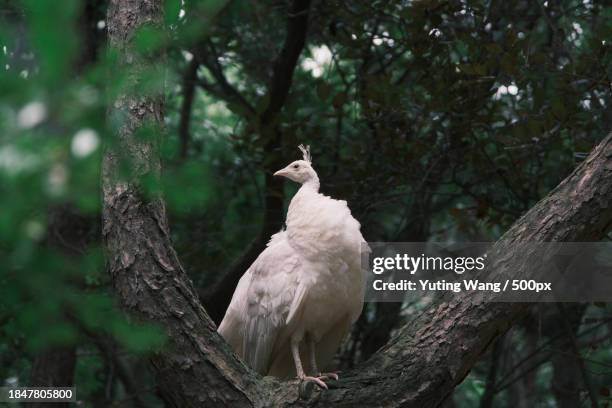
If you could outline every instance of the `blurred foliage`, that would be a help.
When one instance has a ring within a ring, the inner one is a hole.
[[[612,127],[611,69],[612,7],[603,0],[520,0],[382,1],[358,2],[337,0],[312,3],[306,46],[298,61],[288,98],[276,120],[286,161],[298,158],[297,143],[310,144],[324,193],[347,200],[369,241],[448,240],[493,240],[568,174]],[[136,370],[141,356],[163,344],[163,335],[158,328],[131,321],[119,312],[111,295],[100,243],[100,165],[105,145],[113,143],[117,122],[106,120],[107,105],[130,79],[116,69],[116,54],[106,47],[105,0],[51,2],[46,0],[0,1],[0,256],[3,261],[0,283],[0,380],[26,384],[35,353],[55,344],[77,344],[76,385],[84,401],[109,399],[119,405],[129,392],[105,393],[105,383],[117,381],[92,335],[109,336],[131,369]],[[138,52],[147,55],[167,54],[163,73],[153,67],[143,73],[154,91],[162,78],[165,82],[166,128],[161,150],[164,172],[160,183],[144,187],[165,193],[176,249],[197,287],[203,288],[230,267],[260,230],[264,211],[264,173],[269,135],[261,131],[257,117],[269,106],[267,91],[286,32],[287,2],[201,1],[165,1],[165,30],[145,27],[134,38]],[[609,400],[610,373],[597,369],[612,364],[608,324],[585,335],[582,351],[602,401]],[[454,403],[461,407],[476,406],[486,390],[487,356],[455,392]],[[507,335],[500,370],[515,371],[510,361],[532,352],[531,331],[520,325]],[[529,406],[550,406],[556,404],[551,390],[551,364],[545,362],[535,368]],[[511,406],[525,377],[497,393],[496,406]],[[609,320],[606,308],[588,307],[580,330],[589,329],[588,318]],[[377,311],[370,304],[362,324],[376,327]],[[152,380],[144,377],[136,382],[154,401]],[[193,101],[184,115],[187,88],[193,88]],[[393,328],[416,310],[405,307]],[[358,332],[351,340],[358,345],[366,340]],[[548,333],[539,333],[535,343],[547,341]],[[286,186],[285,197],[289,199],[296,186]],[[195,80],[185,79],[195,65]],[[182,142],[188,147],[184,156],[179,153]]]

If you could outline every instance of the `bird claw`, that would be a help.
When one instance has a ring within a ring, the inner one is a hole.
[[[328,379],[332,379],[336,381],[338,381],[339,377],[338,375],[339,371],[337,372],[319,373],[318,378],[322,379],[323,380]]]
[[[328,373],[320,373],[316,376],[304,376],[300,378],[301,381],[312,382],[318,386],[323,389],[328,389],[328,385],[324,381],[332,379],[338,381],[339,378],[338,373],[340,372],[330,372]]]
[[[328,389],[328,387],[323,380],[323,376],[314,377],[312,376],[305,376],[300,379],[302,381],[312,382],[319,386],[319,387],[324,389]]]

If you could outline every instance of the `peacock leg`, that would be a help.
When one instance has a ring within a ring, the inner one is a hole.
[[[303,381],[309,381],[313,382],[323,389],[328,389],[327,385],[320,379],[316,377],[310,376],[305,375],[300,356],[299,349],[299,340],[291,339],[291,349],[293,357],[297,375],[298,378]]]
[[[315,351],[315,343],[313,337],[309,335],[306,336],[307,340],[309,352],[310,361],[311,369],[313,374],[318,374],[320,373],[317,366]]]
[[[337,373],[332,372],[328,373],[321,373],[318,368],[316,360],[316,351],[315,342],[313,337],[307,334],[307,340],[309,352],[310,361],[312,372],[315,373],[320,380],[333,379],[337,381],[339,377],[338,377]]]

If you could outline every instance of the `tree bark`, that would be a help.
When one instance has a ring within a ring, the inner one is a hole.
[[[105,156],[103,178],[103,235],[107,247],[109,268],[116,294],[124,308],[135,317],[160,325],[168,336],[167,344],[152,357],[159,389],[165,401],[175,407],[226,406],[236,407],[291,406],[408,406],[431,407],[439,405],[453,388],[462,380],[490,343],[508,328],[528,307],[524,304],[489,303],[483,296],[465,295],[443,300],[417,317],[373,357],[357,369],[346,372],[334,388],[327,391],[308,389],[300,394],[296,381],[282,383],[272,378],[263,378],[246,367],[228,348],[198,300],[196,294],[171,245],[163,200],[159,197],[144,196],[140,187],[140,176],[159,174],[160,163],[155,140],[134,136],[137,131],[150,122],[162,126],[162,98],[161,93],[154,95],[121,94],[113,105],[112,116],[124,118],[117,132],[118,148],[110,149]],[[519,246],[520,242],[597,240],[603,236],[612,223],[612,134],[597,146],[589,157],[570,176],[519,220],[489,252],[490,270],[514,276],[535,260],[532,249]],[[135,55],[129,44],[134,29],[146,23],[162,24],[161,1],[112,0],[108,15],[110,43],[119,51],[121,66],[137,84],[142,66],[153,61]],[[131,161],[132,174],[127,178],[121,178],[117,167],[120,151]]]

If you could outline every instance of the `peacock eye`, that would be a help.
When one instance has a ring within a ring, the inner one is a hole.
[[[294,169],[298,169],[300,167],[298,166],[300,165],[296,164],[292,166]]]

